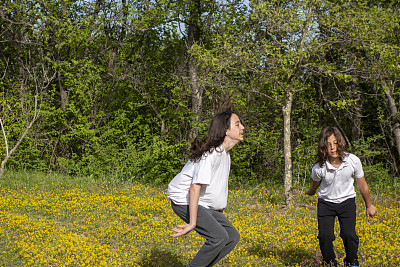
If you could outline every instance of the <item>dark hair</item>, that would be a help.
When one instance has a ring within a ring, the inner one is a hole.
[[[194,162],[199,161],[205,152],[211,152],[222,144],[225,138],[227,129],[230,129],[230,123],[231,117],[233,113],[232,111],[225,111],[219,113],[214,116],[210,124],[209,130],[207,135],[201,140],[195,139],[192,143],[190,148],[191,152],[190,160]]]
[[[321,167],[325,164],[328,159],[328,145],[327,140],[332,134],[336,136],[337,142],[337,152],[339,156],[339,159],[343,161],[344,159],[346,150],[345,149],[346,144],[342,134],[341,133],[338,129],[339,128],[328,126],[330,127],[327,127],[323,128],[319,136],[318,148],[317,161]]]

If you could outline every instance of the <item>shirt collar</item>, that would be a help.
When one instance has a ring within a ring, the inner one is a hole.
[[[325,162],[326,166],[327,169],[330,170],[339,170],[345,167],[348,163],[347,158],[348,160],[348,155],[349,154],[345,153],[345,156],[342,163],[341,164],[338,168],[333,167],[330,163],[331,162],[327,161]]]

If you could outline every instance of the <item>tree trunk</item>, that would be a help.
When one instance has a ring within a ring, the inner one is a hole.
[[[189,64],[190,86],[191,90],[192,106],[192,115],[193,113],[192,124],[193,126],[189,138],[191,141],[195,139],[198,134],[199,129],[197,124],[200,120],[200,118],[202,103],[203,89],[198,83],[197,66],[190,60]]]
[[[64,111],[68,103],[68,95],[64,88],[62,81],[62,77],[61,76],[60,71],[58,71],[58,79],[60,95],[61,107],[62,111],[63,109]]]
[[[189,138],[190,141],[194,140],[197,137],[199,129],[198,125],[197,125],[200,120],[201,111],[202,107],[202,100],[204,88],[199,85],[198,78],[198,69],[191,55],[188,55],[188,62],[190,85],[191,90],[192,106],[192,112],[193,116],[192,121],[192,127]],[[191,11],[188,29],[188,50],[197,42],[200,40],[200,25],[199,27],[201,12],[201,1],[197,0],[193,0],[191,3]]]
[[[292,203],[292,191],[291,193],[292,185],[292,170],[291,147],[291,113],[293,98],[293,92],[291,88],[286,89],[286,101],[284,107],[282,108],[283,112],[284,130],[284,160],[285,164],[284,171],[284,190],[286,205],[291,207]]]
[[[384,90],[388,103],[389,107],[390,117],[392,118],[391,123],[391,128],[393,133],[395,137],[395,141],[398,154],[400,157],[400,125],[398,116],[399,116],[394,96],[394,85],[389,86],[385,81],[382,81],[382,86]]]
[[[355,87],[357,87],[356,86],[355,82],[351,87],[351,91],[352,97],[354,101],[354,111],[353,109],[354,114],[352,120],[353,124],[352,125],[352,142],[357,141],[360,139],[361,133],[361,127],[362,109],[362,105],[360,92],[357,91]]]

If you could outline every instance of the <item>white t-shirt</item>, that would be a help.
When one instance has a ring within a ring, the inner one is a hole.
[[[204,207],[215,210],[220,210],[225,208],[227,204],[228,194],[228,181],[230,169],[230,156],[222,145],[210,153],[205,153],[201,159],[197,162],[188,161],[183,168],[180,173],[175,176],[168,186],[167,194],[167,198],[171,200],[178,205],[189,205],[189,188],[194,183],[202,185],[200,193],[199,204]]]
[[[354,189],[354,178],[362,178],[364,175],[361,162],[359,158],[353,154],[346,153],[343,161],[341,165],[337,168],[333,167],[328,160],[321,168],[318,162],[312,169],[312,179],[315,181],[321,181],[320,188],[318,193],[318,197],[330,202],[336,203],[340,203],[348,199],[356,196],[356,193]]]

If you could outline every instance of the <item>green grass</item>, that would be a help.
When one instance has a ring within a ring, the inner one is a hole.
[[[128,182],[112,182],[84,177],[72,177],[55,174],[47,175],[31,173],[9,173],[0,179],[0,266],[179,266],[183,266],[193,257],[204,241],[200,236],[193,232],[185,236],[174,239],[170,237],[172,227],[183,222],[172,212],[166,197],[166,186],[152,186]],[[218,266],[319,266],[321,258],[317,240],[316,203],[317,198],[305,196],[301,187],[293,190],[295,206],[287,208],[283,205],[284,199],[279,187],[267,187],[260,185],[246,188],[231,188],[226,214],[241,234],[241,240],[235,250],[220,262]],[[379,214],[373,219],[366,219],[361,198],[357,196],[358,212],[357,228],[360,239],[359,255],[362,266],[399,266],[400,258],[397,254],[400,250],[398,233],[400,229],[399,204],[399,197],[392,190],[371,192]],[[339,261],[344,257],[344,249],[336,227],[335,247]]]

